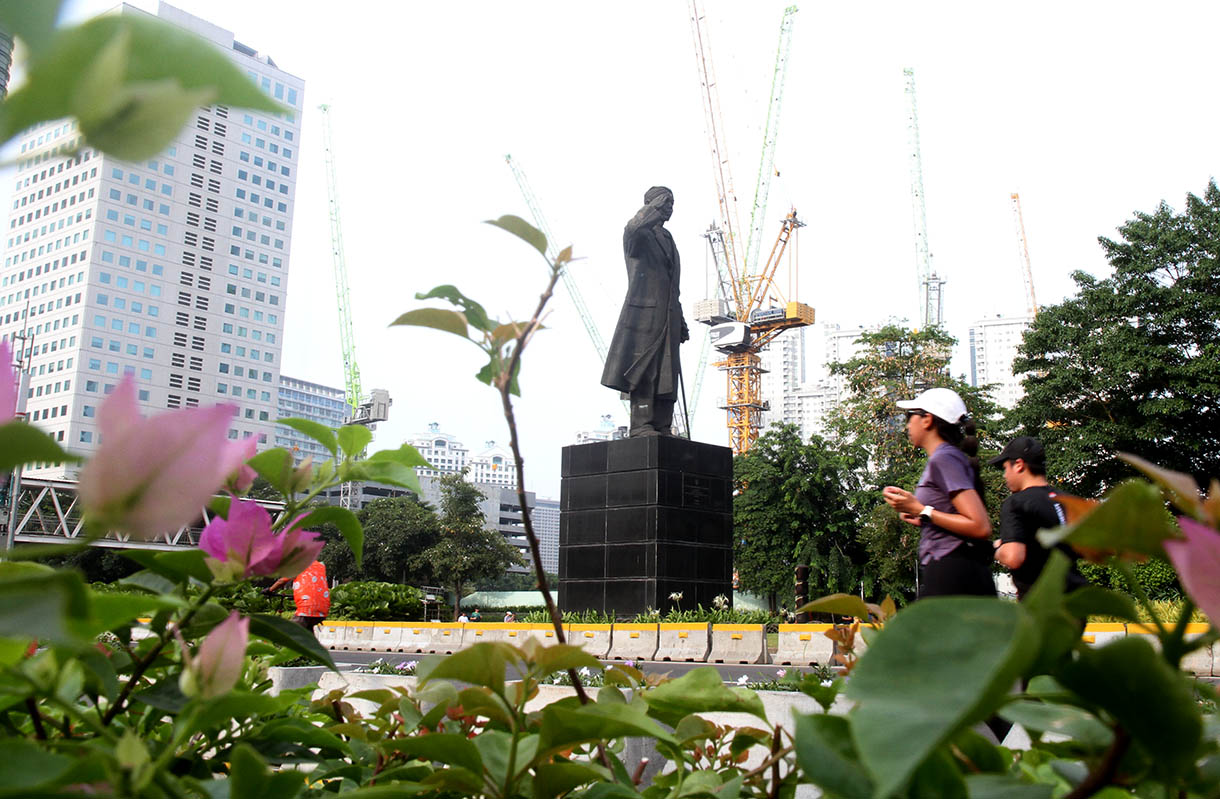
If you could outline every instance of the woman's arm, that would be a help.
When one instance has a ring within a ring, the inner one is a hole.
[[[973,488],[957,492],[951,499],[957,513],[947,513],[933,509],[930,519],[933,524],[947,531],[963,537],[985,539],[991,535],[992,529],[986,510],[978,493]],[[924,505],[911,493],[895,486],[888,486],[883,489],[883,499],[900,514],[919,515]]]

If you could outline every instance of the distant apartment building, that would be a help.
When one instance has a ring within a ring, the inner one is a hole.
[[[532,525],[539,540],[541,554],[545,571],[551,574],[558,574],[558,554],[560,501],[555,499],[537,497],[531,515]]]
[[[470,458],[468,462],[469,469],[467,478],[470,482],[483,485],[498,485],[516,488],[517,482],[517,469],[511,451],[493,441],[487,441],[482,452]]]
[[[620,440],[627,438],[628,428],[624,426],[615,426],[612,415],[606,414],[601,417],[601,421],[598,427],[592,430],[576,432],[575,444],[584,444],[602,441]]]
[[[437,478],[445,474],[460,473],[466,468],[468,460],[468,449],[452,435],[441,431],[439,423],[433,422],[428,425],[428,431],[412,438],[408,441],[428,462],[432,468],[418,468],[417,473],[420,477]]]
[[[980,320],[972,324],[969,331],[971,383],[974,387],[995,384],[992,399],[1003,408],[1013,408],[1025,394],[1020,377],[1013,375],[1012,366],[1025,332],[1033,322],[1032,316],[997,317]]]
[[[60,120],[33,126],[16,140],[16,167],[0,283],[0,337],[11,341],[31,379],[26,403],[30,421],[75,451],[88,453],[99,444],[98,407],[125,375],[133,377],[143,412],[229,402],[239,407],[228,431],[229,438],[255,438],[262,447],[274,441],[291,236],[304,95],[303,81],[279,68],[271,58],[235,40],[233,33],[162,3],[157,16],[206,38],[285,109],[278,115],[216,105],[195,110],[183,131],[159,156],[138,163],[121,160],[86,147],[75,120]],[[75,467],[47,466],[25,470],[37,478],[74,477]],[[118,14],[147,13],[123,4]]]

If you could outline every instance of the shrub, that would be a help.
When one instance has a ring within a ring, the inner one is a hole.
[[[329,617],[336,620],[382,621],[423,621],[423,593],[417,588],[396,584],[377,582],[353,582],[335,586],[331,590],[331,605]]]

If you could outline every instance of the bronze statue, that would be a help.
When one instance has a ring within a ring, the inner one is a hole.
[[[624,251],[628,280],[628,289],[612,339],[601,381],[603,385],[621,391],[630,398],[631,412],[629,436],[672,435],[673,412],[679,386],[680,365],[679,344],[690,338],[679,301],[679,256],[671,234],[662,226],[672,215],[673,193],[666,187],[652,187],[644,195],[645,204],[627,224],[624,231]]]

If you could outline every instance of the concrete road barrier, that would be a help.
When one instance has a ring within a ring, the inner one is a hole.
[[[342,626],[342,622],[332,621],[324,621],[315,628],[315,634],[320,644],[325,648],[330,649],[334,649],[341,639],[345,631],[345,627]]]
[[[400,637],[398,646],[395,651],[402,653],[417,654],[429,653],[435,629],[438,624],[426,622],[410,622],[405,623]]]
[[[461,648],[467,648],[479,643],[499,642],[505,640],[505,629],[508,625],[502,623],[468,622],[457,625],[462,627]]]
[[[1216,668],[1213,645],[1196,650],[1188,654],[1182,659],[1181,669],[1199,676],[1212,676]],[[1137,624],[1127,624],[1127,635],[1144,637],[1151,642],[1156,649],[1160,651],[1160,640],[1156,636],[1156,630],[1153,625]],[[1193,623],[1186,626],[1185,637],[1187,641],[1193,640],[1204,634],[1211,628],[1209,624]]]
[[[713,624],[711,630],[711,644],[708,662],[713,663],[742,664],[760,664],[769,662],[765,624],[736,625],[732,624]]]
[[[1127,635],[1127,625],[1123,623],[1092,623],[1086,625],[1082,638],[1085,643],[1092,647],[1100,647]]]
[[[343,650],[358,651],[373,651],[372,647],[374,622],[352,621],[346,623],[347,629],[339,648]]]
[[[403,631],[404,623],[400,622],[379,622],[373,626],[372,636],[369,647],[372,651],[387,652],[397,652]]]
[[[692,662],[706,662],[710,648],[710,623],[697,624],[685,623],[659,623],[658,628],[658,648],[654,659],[659,661]]]
[[[529,640],[533,640],[544,646],[551,646],[559,642],[553,623],[537,623],[535,624],[519,624],[515,625],[520,631],[516,638],[510,637],[509,642],[521,647]]]
[[[567,643],[580,647],[586,652],[596,658],[601,659],[607,658],[611,648],[612,630],[612,624],[566,624],[565,629],[565,635]]]
[[[632,661],[645,661],[654,659],[658,646],[658,625],[654,623],[626,623],[613,625],[610,650],[605,658],[609,660]]]
[[[778,630],[778,644],[776,652],[771,661],[776,664],[799,666],[820,665],[830,665],[835,645],[824,633],[833,627],[829,624],[780,624]]]
[[[425,652],[433,654],[451,654],[463,648],[463,636],[462,623],[432,623],[432,634]]]

